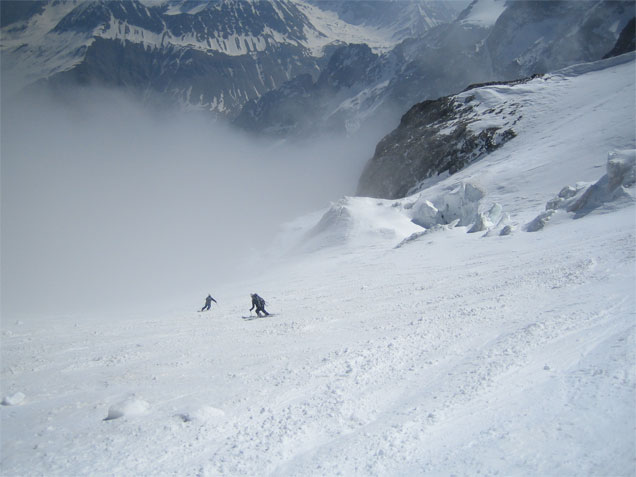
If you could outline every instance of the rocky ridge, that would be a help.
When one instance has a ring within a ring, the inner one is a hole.
[[[326,130],[352,133],[370,123],[396,124],[400,118],[413,104],[457,93],[471,84],[498,81],[508,81],[556,70],[573,64],[599,60],[614,47],[621,31],[635,14],[626,2],[599,0],[567,2],[476,0],[453,21],[432,27],[417,37],[406,39],[390,51],[380,53],[366,59],[364,69],[369,72],[383,71],[381,75],[368,74],[359,81],[327,92],[319,87],[320,78],[312,85],[305,83],[301,107],[295,108],[292,104],[300,98],[288,84],[278,92],[256,98],[247,104],[237,123],[250,131],[274,135],[297,134],[313,134],[323,126]],[[474,12],[486,7],[491,9],[487,20]],[[284,91],[293,91],[288,98]]]
[[[395,44],[409,34],[452,19],[452,9],[430,8],[417,4],[410,19],[403,16],[389,15],[384,24],[382,12],[394,6],[392,2],[375,2],[364,18],[367,25],[351,25],[336,12],[320,9],[320,3],[297,0],[248,1],[230,0],[205,1],[201,0],[111,0],[56,0],[28,2],[8,0],[2,2],[2,36],[3,86],[6,91],[19,91],[25,86],[37,84],[39,88],[50,86],[71,94],[78,85],[94,85],[120,89],[158,103],[175,103],[186,109],[206,110],[229,119],[236,117],[245,103],[277,88],[300,75],[319,76],[335,47],[355,39],[381,49]]]
[[[402,118],[399,126],[378,143],[373,157],[367,164],[359,181],[357,195],[394,199],[407,196],[425,183],[456,172],[498,148],[517,135],[513,127],[521,116],[522,104],[507,100],[496,106],[484,107],[483,102],[489,102],[492,90],[475,85],[460,94],[422,102],[412,107]],[[493,83],[492,87],[522,84],[527,80]],[[533,79],[540,81],[540,76]]]

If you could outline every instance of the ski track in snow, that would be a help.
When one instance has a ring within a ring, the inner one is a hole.
[[[19,389],[28,397],[25,405],[2,408],[3,429],[3,468],[6,475],[64,475],[72,468],[74,474],[131,475],[361,475],[401,475],[412,473],[519,472],[571,475],[629,461],[629,446],[616,445],[627,455],[610,455],[603,451],[606,437],[633,435],[634,367],[634,296],[628,292],[633,283],[634,233],[619,227],[612,231],[613,216],[588,217],[607,233],[578,242],[575,237],[588,226],[580,220],[546,232],[494,239],[498,244],[453,230],[458,253],[434,259],[446,239],[442,235],[419,247],[344,256],[334,268],[328,261],[289,267],[284,291],[273,301],[282,311],[279,316],[247,323],[219,307],[208,314],[106,323],[66,320],[8,325],[3,334],[3,389]],[[109,406],[133,394],[151,404],[147,415],[105,421]],[[274,288],[276,277],[264,277],[262,285]],[[238,298],[225,306],[239,309],[245,300]],[[588,449],[597,449],[598,458],[587,456]],[[32,459],[21,460],[28,447]],[[558,442],[559,453],[550,450]]]
[[[410,231],[387,211],[387,202],[349,201],[350,225],[360,216],[384,227],[380,235],[348,229],[332,235],[343,242],[283,258],[267,272],[210,290],[219,302],[211,311],[137,315],[36,317],[20,320],[2,317],[2,391],[0,472],[5,476],[47,475],[198,475],[319,475],[634,475],[636,463],[636,331],[636,217],[634,203],[597,210],[577,220],[564,216],[534,234],[517,229],[512,235],[486,237],[459,227],[428,234],[395,248]],[[529,221],[564,185],[600,178],[602,162],[612,148],[633,147],[633,61],[608,70],[556,81],[554,90],[536,81],[503,95],[534,87],[536,102],[522,104],[521,134],[490,156],[431,188],[431,194],[451,189],[457,181],[478,180],[487,189],[486,201],[499,201],[518,226]],[[254,290],[266,298],[273,317],[244,321]],[[607,85],[605,100],[584,99],[601,84]],[[584,119],[596,109],[595,120]]]

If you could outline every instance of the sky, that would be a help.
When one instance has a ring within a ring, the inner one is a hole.
[[[307,212],[327,207],[330,201],[354,192],[360,171],[373,152],[375,140],[315,140],[298,143],[276,142],[249,137],[200,115],[166,111],[151,111],[129,98],[105,90],[79,92],[74,102],[64,103],[42,96],[18,103],[2,105],[2,313],[67,313],[89,309],[145,305],[176,294],[200,290],[203,296],[231,274],[250,267],[249,261],[274,238],[281,224]]]

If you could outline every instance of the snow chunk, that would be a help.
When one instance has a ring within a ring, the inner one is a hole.
[[[22,404],[26,396],[21,392],[18,392],[14,394],[9,396],[5,396],[2,401],[1,404],[5,406],[13,406]]]
[[[459,219],[458,226],[467,226],[473,224],[477,219],[480,200],[485,196],[485,191],[479,186],[469,183],[462,183],[449,193],[441,195],[432,202],[422,198],[413,207],[414,212],[412,218],[413,222],[425,228],[429,228],[435,225],[445,225]]]
[[[428,229],[433,227],[438,224],[437,219],[439,212],[439,210],[429,201],[425,199],[416,203],[413,218],[413,222],[423,227]]]
[[[525,231],[533,232],[543,229],[546,224],[557,211],[565,211],[569,213],[574,213],[574,218],[580,218],[599,208],[615,208],[626,202],[631,203],[635,200],[633,186],[636,182],[636,149],[615,151],[608,154],[608,159],[606,167],[607,173],[592,185],[578,184],[574,187],[568,185],[562,189],[557,196],[546,203],[546,210],[526,225]]]
[[[630,150],[628,151],[616,151],[609,154],[606,168],[608,173],[594,184],[588,188],[578,199],[567,208],[567,212],[576,212],[578,216],[583,216],[595,209],[600,207],[607,203],[616,202],[620,202],[625,199],[633,199],[633,195],[626,190],[633,186],[636,181],[636,150]]]
[[[133,396],[113,405],[109,408],[108,415],[104,420],[111,420],[123,417],[134,417],[143,415],[147,413],[150,407],[149,403],[137,397]]]
[[[500,236],[506,236],[511,235],[514,230],[515,230],[515,227],[509,224],[503,227],[499,233]]]
[[[487,214],[479,214],[484,216],[481,222],[486,226],[479,230],[475,230],[475,232],[485,230],[486,232],[482,237],[488,237],[496,235],[503,236],[510,235],[514,230],[514,226],[510,223],[511,219],[508,213],[503,211],[503,207],[499,204],[495,202]]]
[[[529,232],[535,232],[543,229],[547,223],[556,211],[552,209],[549,209],[542,213],[525,226],[525,230]]]
[[[457,189],[450,193],[442,196],[440,205],[438,205],[439,213],[439,217],[444,221],[442,222],[447,224],[459,218],[458,226],[466,226],[473,223],[478,213],[479,202],[485,195],[485,191],[478,186],[470,183],[462,183]]]
[[[495,203],[487,213],[478,213],[477,219],[467,233],[474,233],[482,231],[488,231],[494,227],[495,225],[499,223],[502,217],[502,209],[501,205]]]

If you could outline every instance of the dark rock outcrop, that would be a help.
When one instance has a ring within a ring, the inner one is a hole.
[[[636,51],[636,18],[634,16],[621,32],[615,46],[604,58],[609,58],[633,51]]]
[[[490,56],[497,79],[510,79],[526,77],[535,74],[557,70],[574,64],[599,60],[610,50],[617,40],[620,31],[634,15],[634,3],[614,0],[579,0],[575,1],[561,0],[542,1],[534,0],[519,0],[508,3],[506,8],[497,20],[485,44]]]
[[[497,111],[491,110],[481,113],[477,112],[473,95],[449,96],[416,104],[402,117],[399,127],[383,138],[377,146],[373,157],[367,164],[359,181],[357,195],[393,199],[404,197],[410,193],[423,181],[444,173],[453,174],[498,148],[506,142],[516,136],[514,130],[506,125],[512,123],[518,113],[515,105],[502,105]],[[481,115],[506,117],[510,119],[500,121],[501,127],[493,126],[498,122],[486,121],[487,126],[481,128],[475,125]]]

